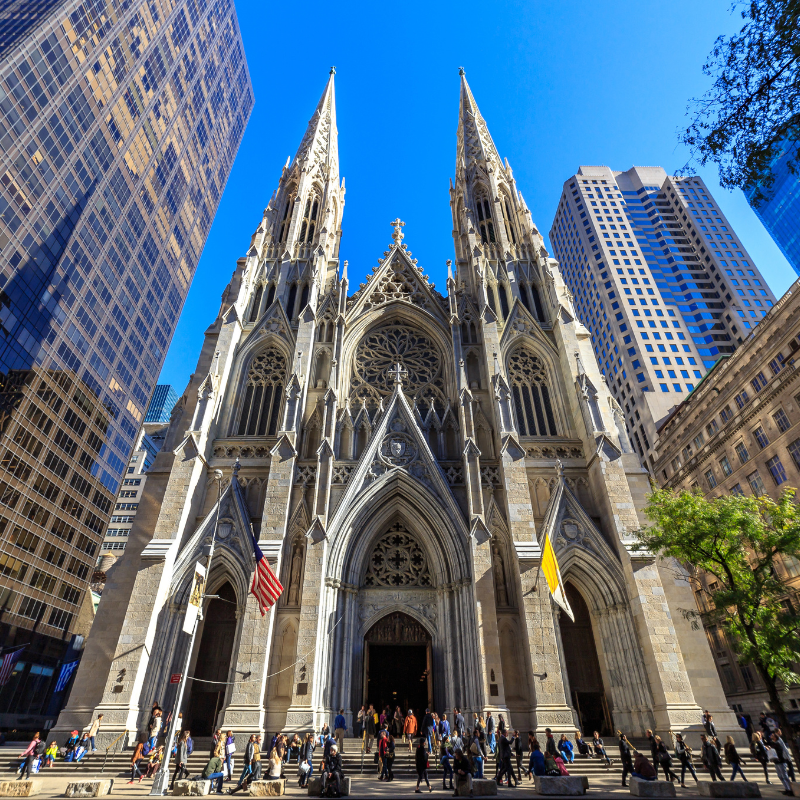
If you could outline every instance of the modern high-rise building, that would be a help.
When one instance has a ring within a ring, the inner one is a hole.
[[[631,441],[651,470],[657,457],[653,448],[659,423],[690,393],[721,356],[733,352],[771,307],[776,299],[701,178],[670,176],[661,167],[634,167],[622,173],[603,166],[582,166],[565,183],[549,236],[580,320],[591,332],[593,349],[615,400],[623,409]]]
[[[771,165],[769,182],[760,182],[746,189],[744,193],[749,203],[780,249],[796,273],[800,274],[800,176],[790,171],[789,163],[798,158],[798,141],[787,141],[783,145],[777,157]]]
[[[69,1],[0,5],[0,54],[0,463],[0,646],[26,645],[24,660],[30,669],[56,667],[66,648],[128,460],[253,105],[253,95],[233,0]],[[0,696],[0,713],[13,712],[16,694],[13,679]]]
[[[155,388],[153,395],[145,416],[145,423],[168,423],[170,418],[170,414],[174,406],[178,400],[178,396],[173,387],[170,385],[159,384]]]

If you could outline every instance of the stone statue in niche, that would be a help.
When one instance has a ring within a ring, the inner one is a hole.
[[[495,541],[492,547],[492,559],[496,598],[497,606],[505,607],[509,605],[509,599],[503,563],[499,543]]]
[[[289,589],[287,600],[288,606],[299,606],[301,578],[303,559],[302,547],[299,543],[294,546],[290,572]]]

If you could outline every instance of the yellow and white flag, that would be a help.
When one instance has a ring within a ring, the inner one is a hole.
[[[545,576],[549,590],[553,599],[565,612],[574,623],[574,615],[567,599],[563,582],[555,553],[550,540],[550,536],[546,534],[544,538],[543,551],[541,564],[541,568]]]

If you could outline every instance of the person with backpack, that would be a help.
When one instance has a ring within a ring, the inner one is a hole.
[[[685,777],[686,771],[688,768],[696,783],[700,783],[699,782],[692,760],[692,750],[685,744],[682,734],[679,733],[675,735],[675,753],[681,764],[681,787],[685,789]]]
[[[403,730],[404,741],[407,741],[409,748],[409,754],[413,749],[413,738],[417,731],[418,726],[416,717],[413,713],[413,709],[409,709],[404,721]]]
[[[784,794],[788,795],[792,795],[792,787],[787,774],[787,763],[789,763],[791,756],[785,744],[780,738],[777,731],[771,734],[770,741],[771,749],[775,756],[770,758],[781,782],[784,787]]]
[[[32,766],[34,761],[37,756],[36,754],[37,748],[41,741],[39,732],[36,733],[26,749],[19,757],[24,759],[19,768],[20,774],[18,780],[24,779],[26,775],[30,780]]]
[[[719,752],[714,744],[705,733],[700,736],[702,743],[702,761],[709,771],[711,775],[712,781],[720,780],[724,781],[721,771],[721,757]]]
[[[732,736],[727,736],[724,750],[725,760],[733,769],[730,781],[734,782],[737,772],[741,775],[743,780],[748,781],[740,765],[742,761],[736,749],[734,740]]]
[[[659,763],[665,775],[666,780],[671,781],[678,781],[678,777],[672,770],[672,758],[670,753],[660,736],[655,737],[657,744],[657,755]]]

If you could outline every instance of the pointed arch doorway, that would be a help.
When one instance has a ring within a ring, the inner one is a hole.
[[[402,612],[395,612],[386,615],[375,623],[366,633],[364,641],[364,703],[367,707],[371,703],[378,712],[388,705],[393,711],[398,705],[405,715],[411,708],[421,725],[425,707],[433,707],[432,639],[425,627],[412,617]]]
[[[219,599],[212,599],[204,613],[203,628],[192,682],[187,725],[195,736],[209,736],[213,734],[219,712],[222,710],[225,699],[237,624],[236,612],[237,606],[236,594],[232,586],[226,582],[215,592]]]
[[[564,614],[560,614],[560,627],[563,649],[573,706],[578,715],[582,732],[589,738],[594,730],[605,736],[614,734],[614,727],[604,688],[602,674],[594,638],[590,611],[582,595],[571,583],[567,582],[565,587],[567,598],[575,618],[574,623]]]

